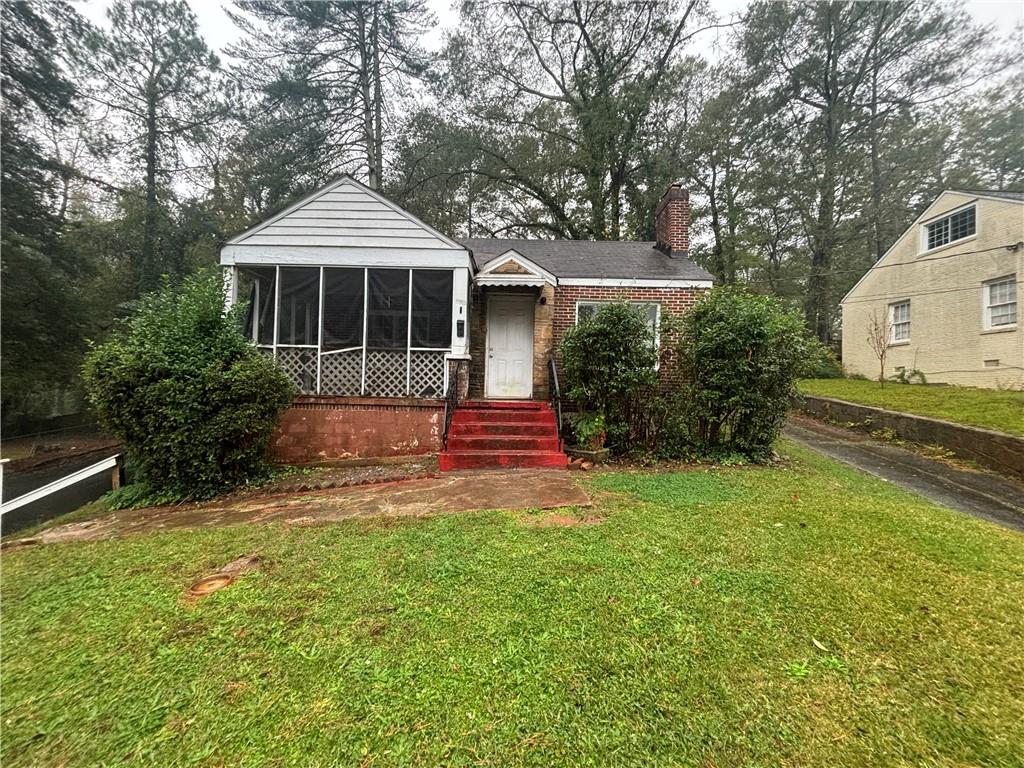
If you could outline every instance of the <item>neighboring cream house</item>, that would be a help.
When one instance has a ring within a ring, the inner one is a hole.
[[[847,294],[842,302],[843,334],[843,363],[848,372],[878,378],[880,365],[866,338],[874,315],[888,322],[890,341],[886,362],[886,376],[896,375],[901,369],[922,371],[930,382],[994,388],[1024,389],[1024,329],[1018,301],[1020,283],[1024,276],[1024,192],[950,190],[942,193]]]

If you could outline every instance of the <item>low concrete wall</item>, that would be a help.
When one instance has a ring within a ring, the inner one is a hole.
[[[900,438],[914,442],[940,445],[959,456],[1009,476],[1024,479],[1024,439],[982,428],[966,426],[942,420],[914,415],[822,397],[804,396],[801,410],[808,415],[840,423],[852,423],[867,429],[890,429]]]
[[[425,454],[439,452],[443,427],[444,403],[437,400],[300,396],[284,413],[271,445],[271,456],[274,461],[292,464],[310,464],[366,458]]]

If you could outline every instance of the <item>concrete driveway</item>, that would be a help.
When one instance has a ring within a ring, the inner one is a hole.
[[[1019,531],[1024,532],[1024,486],[994,473],[956,468],[946,463],[928,458],[909,450],[874,439],[869,436],[800,416],[791,416],[783,432],[785,436],[804,446],[923,496],[936,503]]]

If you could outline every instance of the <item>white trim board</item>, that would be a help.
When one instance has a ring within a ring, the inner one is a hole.
[[[699,288],[710,289],[713,284],[712,280],[657,279],[628,278],[560,278],[558,282],[559,286],[604,287],[630,287],[675,289],[676,288]]]
[[[263,266],[302,266],[369,267],[473,269],[468,252],[442,249],[403,248],[398,247],[279,246],[259,245],[228,245],[221,249],[220,262],[222,266],[240,265]]]
[[[507,285],[510,283],[492,283],[482,282],[479,278],[493,275],[505,279],[516,279],[523,280],[525,276],[517,273],[497,273],[497,269],[509,263],[517,264],[533,277],[554,285],[559,284],[556,276],[513,249],[509,249],[488,263],[483,269],[478,272],[477,281],[484,285],[503,284]],[[530,285],[539,284],[532,282],[523,282],[517,284]]]

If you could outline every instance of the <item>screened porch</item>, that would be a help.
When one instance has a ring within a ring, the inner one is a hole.
[[[456,270],[407,268],[273,266],[237,266],[228,277],[234,280],[233,293],[248,305],[244,330],[262,352],[276,360],[303,394],[350,396],[442,398],[447,388],[447,358],[465,347],[465,299],[458,301],[455,294]]]

